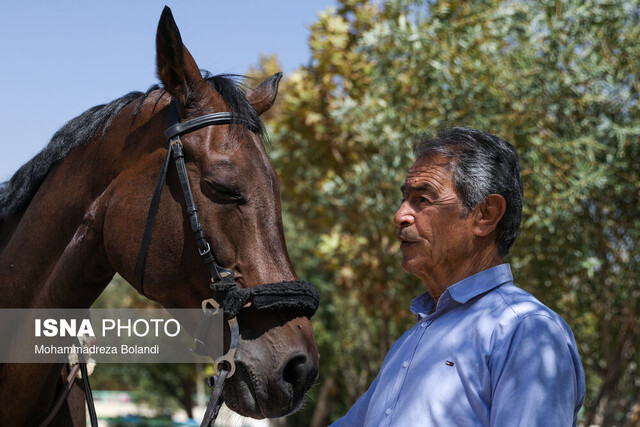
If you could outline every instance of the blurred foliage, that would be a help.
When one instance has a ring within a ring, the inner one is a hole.
[[[91,307],[96,309],[109,308],[161,308],[161,305],[144,297],[137,292],[133,286],[128,284],[119,274],[116,274],[109,285],[94,303]]]
[[[90,378],[93,390],[111,390],[128,391],[134,403],[139,404],[145,404],[156,411],[158,416],[170,416],[178,409],[184,410],[189,418],[193,418],[194,396],[196,392],[196,380],[198,376],[196,364],[98,364],[94,373]],[[206,382],[202,377],[199,381]]]
[[[197,390],[196,382],[200,381],[204,384],[207,376],[213,374],[213,365],[205,367],[194,364],[116,364],[98,363],[90,379],[94,390],[119,390],[131,392],[134,402],[140,404],[146,404],[160,415],[168,415],[180,408],[186,411],[189,417],[192,418],[192,410],[195,403],[193,397]],[[116,275],[107,288],[91,307],[94,308],[161,308],[160,305],[142,296],[119,275]],[[208,390],[207,386],[201,388]]]
[[[400,201],[399,188],[412,161],[409,141],[414,133],[446,124],[472,126],[498,135],[514,144],[521,156],[526,201],[521,234],[510,255],[517,283],[563,316],[574,330],[586,372],[588,389],[582,422],[611,426],[630,423],[640,412],[640,388],[638,370],[640,235],[640,146],[639,81],[640,53],[640,8],[637,2],[620,0],[544,1],[387,1],[339,0],[338,7],[321,14],[311,30],[311,61],[288,78],[269,122],[274,143],[271,157],[281,179],[285,224],[291,256],[300,276],[313,281],[320,289],[323,305],[313,321],[321,356],[321,378],[305,411],[289,419],[290,425],[308,425],[314,411],[313,425],[321,425],[343,414],[370,383],[391,343],[414,321],[408,309],[411,298],[424,291],[418,281],[402,272],[392,217]]]

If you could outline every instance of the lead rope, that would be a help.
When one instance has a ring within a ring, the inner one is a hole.
[[[79,365],[74,365],[71,369],[61,391],[56,400],[47,414],[44,419],[37,424],[38,427],[43,427],[48,426],[59,410],[65,400],[71,389],[73,385],[78,372],[80,368]]]

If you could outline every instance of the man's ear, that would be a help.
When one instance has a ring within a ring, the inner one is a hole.
[[[481,237],[487,236],[493,232],[496,228],[498,223],[503,216],[506,210],[506,202],[503,196],[496,194],[491,194],[485,198],[485,200],[478,204],[474,209],[475,222],[473,231],[476,236]]]

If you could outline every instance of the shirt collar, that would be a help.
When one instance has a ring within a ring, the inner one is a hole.
[[[438,300],[438,310],[442,305],[443,309],[453,301],[463,304],[475,297],[487,292],[505,283],[514,281],[509,263],[505,263],[482,271],[466,278],[448,287]],[[422,318],[426,317],[433,309],[434,300],[427,291],[414,299],[411,305],[411,311],[415,314]]]

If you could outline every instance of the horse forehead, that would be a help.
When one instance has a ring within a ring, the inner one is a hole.
[[[249,130],[236,130],[245,134],[238,136],[228,135],[224,133],[210,132],[206,143],[196,142],[195,154],[196,160],[204,169],[213,172],[234,175],[242,175],[246,181],[256,180],[262,177],[269,177],[275,172],[271,164],[261,139],[255,135],[251,136]]]
[[[220,129],[223,133],[212,132],[209,136],[208,145],[212,158],[219,159],[223,159],[236,165],[256,167],[263,167],[267,169],[271,169],[271,165],[262,139],[249,130],[239,125],[224,126],[227,130]]]

